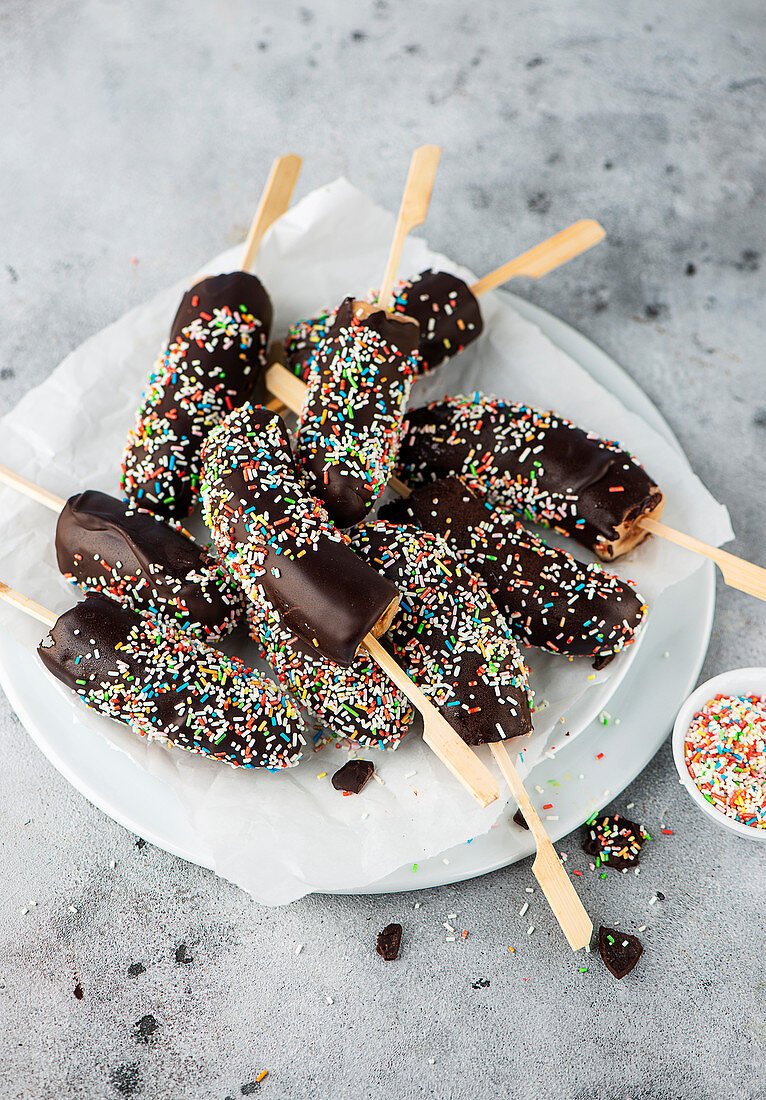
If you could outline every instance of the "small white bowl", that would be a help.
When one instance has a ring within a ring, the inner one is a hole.
[[[766,697],[766,667],[751,667],[730,670],[710,679],[698,687],[688,698],[679,711],[673,729],[672,740],[674,761],[682,783],[693,800],[706,815],[717,823],[742,836],[761,842],[766,844],[766,830],[743,824],[723,814],[706,800],[690,775],[684,759],[685,738],[693,718],[710,700],[718,694],[737,696],[746,694]]]

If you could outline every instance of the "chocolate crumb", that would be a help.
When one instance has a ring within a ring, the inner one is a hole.
[[[403,931],[402,925],[397,923],[391,923],[384,928],[377,938],[377,945],[376,949],[385,961],[393,961],[398,957]]]
[[[77,982],[74,989],[74,996],[79,1000],[83,999],[84,993],[81,984]]]
[[[139,850],[145,847],[147,842],[142,838],[139,837],[136,841],[135,846]]]
[[[375,771],[374,762],[357,759],[346,762],[332,777],[332,785],[337,790],[356,794],[360,793]]]
[[[134,1037],[136,1042],[148,1045],[153,1041],[154,1034],[161,1025],[152,1014],[146,1014],[137,1021],[134,1025]]]
[[[595,858],[596,867],[608,866],[620,871],[626,870],[639,864],[640,851],[648,835],[642,827],[619,814],[599,816],[593,823],[586,824],[582,842],[583,851]]]
[[[529,827],[526,821],[520,808],[519,808],[513,816],[512,820],[520,827],[528,831]]]
[[[146,972],[146,967],[142,963],[138,962],[130,965],[127,972],[129,976],[133,977],[137,977],[142,974]]]
[[[637,937],[614,929],[601,926],[599,930],[599,951],[606,967],[617,980],[621,979],[629,973],[635,966],[643,952],[643,946]]]
[[[179,964],[189,964],[193,962],[193,957],[188,954],[186,944],[182,943],[176,948],[175,955],[175,961]]]
[[[481,978],[472,983],[472,989],[488,988],[491,983],[489,979]]]

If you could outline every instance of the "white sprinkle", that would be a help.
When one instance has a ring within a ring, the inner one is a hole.
[[[549,749],[545,751],[543,755],[550,759],[555,759],[556,753]]]
[[[669,658],[670,654],[670,652],[669,651],[665,651],[663,654],[663,658]]]
[[[428,1062],[430,1065],[434,1065],[435,1064],[435,1060],[434,1058],[430,1058],[429,1057]]]
[[[370,815],[369,812],[366,812],[361,815],[361,821],[364,821],[368,819]]]
[[[624,940],[622,943],[622,947],[627,947],[628,945],[628,940]]]
[[[529,908],[529,902],[525,902],[520,911],[519,912],[519,916],[523,917]]]
[[[642,925],[644,926],[640,926],[638,930],[639,932],[643,932],[646,931],[647,927],[646,925]]]
[[[422,903],[418,901],[416,901],[413,906],[414,909],[418,909],[420,908]]]
[[[443,864],[448,865],[449,865],[449,861],[447,858],[443,858],[442,860]]]
[[[611,794],[611,790],[607,789],[603,791],[603,798],[608,798]]]
[[[116,868],[116,861],[113,857],[110,861],[110,866],[113,870],[114,869]]]
[[[592,953],[591,952],[591,948],[590,944],[586,944],[585,949],[588,954]]]
[[[304,948],[304,944],[300,943],[302,944],[297,944],[295,948],[295,954],[298,955],[302,952]]]
[[[445,942],[455,942],[457,938],[453,935],[449,935],[445,937]]]
[[[530,894],[534,893],[534,888],[530,887],[526,887],[524,891]]]
[[[405,774],[405,779],[408,779],[413,777],[416,776],[417,772],[416,771],[412,771]]]
[[[68,911],[72,913],[76,913],[78,911],[76,906],[72,905],[71,903],[68,907]]]
[[[548,814],[547,816],[546,814],[546,820],[554,821],[558,821],[559,819],[559,815],[552,815]]]
[[[542,786],[536,785],[535,788],[538,793],[544,793],[544,789]]]
[[[333,998],[329,997],[331,996],[326,996],[326,1001],[327,1005],[331,1005],[334,1003]]]
[[[621,717],[620,719],[619,717],[614,719],[614,724],[616,725],[620,725],[621,723]]]
[[[34,900],[30,899],[29,898],[28,903],[31,907],[36,907],[38,903]]]
[[[29,908],[25,907],[26,908],[22,908],[21,911],[22,915],[27,915],[29,912]]]
[[[629,810],[634,808],[635,804],[634,802],[631,802],[627,804],[627,809]]]
[[[582,773],[579,774],[579,779],[582,780],[586,779],[585,778],[584,774]]]
[[[653,896],[653,897],[649,899],[649,903],[650,905],[654,905],[658,899],[656,895]]]
[[[448,932],[453,933],[455,932],[455,928],[449,924],[445,922],[444,921],[443,926]]]
[[[634,875],[639,875],[640,873],[640,868],[635,868],[634,871]]]
[[[568,858],[568,857],[566,853],[560,853],[560,858],[562,862],[566,862]]]
[[[535,930],[535,925],[534,927],[533,925],[529,927],[527,931],[527,935],[531,935]]]
[[[457,917],[457,913],[448,913],[447,915],[447,919],[456,919]]]

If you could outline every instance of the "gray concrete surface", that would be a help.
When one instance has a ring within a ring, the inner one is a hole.
[[[766,463],[766,389],[764,371],[764,8],[757,0],[613,3],[320,0],[172,4],[6,0],[0,8],[0,218],[0,409],[7,409],[85,337],[243,234],[269,163],[276,153],[294,149],[306,158],[300,194],[342,172],[394,209],[412,146],[425,140],[442,142],[445,153],[427,233],[434,245],[482,271],[579,217],[597,216],[610,236],[589,258],[521,291],[593,338],[628,369],[667,416],[705,482],[730,507],[741,555],[766,562],[762,503]],[[6,702],[0,700],[2,873],[0,884],[0,1093],[4,1097],[508,1098],[512,1100],[742,1100],[766,1096],[766,981],[764,977],[764,851],[724,834],[697,814],[677,785],[667,745],[618,801],[656,833],[639,878],[590,875],[573,837],[562,845],[586,872],[579,883],[595,919],[631,931],[646,923],[645,954],[634,974],[616,984],[594,954],[586,963],[568,954],[538,893],[531,896],[532,937],[518,914],[530,879],[527,864],[425,895],[308,899],[283,910],[265,910],[211,875],[136,840],[73,791],[33,746]],[[766,608],[722,587],[704,675],[766,659]],[[406,927],[401,959],[388,965],[373,952],[376,931],[393,919]],[[469,938],[446,944],[442,923],[450,912]]]

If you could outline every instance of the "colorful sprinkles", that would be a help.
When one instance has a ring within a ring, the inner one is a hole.
[[[706,800],[726,817],[753,828],[766,829],[766,699],[756,695],[729,696],[719,693],[695,714],[685,737],[684,758],[689,774]]]
[[[327,339],[318,355],[317,369],[312,374],[294,438],[295,459],[315,495],[325,502],[330,516],[343,528],[363,519],[388,482],[401,438],[404,411],[409,395],[414,369],[414,358],[384,336],[381,329],[412,345],[417,339],[416,326],[386,319],[384,312],[378,310],[368,318],[359,315],[358,302],[347,298],[342,304]]]

